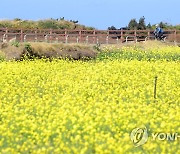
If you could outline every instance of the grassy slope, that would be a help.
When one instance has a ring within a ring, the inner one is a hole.
[[[4,59],[10,60],[14,58],[15,59],[20,60],[24,53],[25,54],[29,54],[32,56],[38,57],[57,58],[61,57],[64,58],[71,58],[75,59],[90,58],[95,58],[96,54],[96,51],[91,47],[93,46],[89,46],[82,44],[63,44],[51,43],[53,44],[47,43],[19,43],[15,42],[17,43],[1,44],[1,45],[0,51],[1,50],[0,54],[6,58]]]
[[[51,29],[49,28],[56,29],[90,29],[88,30],[93,29],[92,27],[88,27],[83,25],[77,24],[74,23],[66,20],[59,20],[51,19],[48,19],[44,20],[35,21],[27,20],[0,20],[0,28],[17,28],[22,29],[20,28],[27,29]]]

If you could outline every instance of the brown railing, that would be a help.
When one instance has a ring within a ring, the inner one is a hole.
[[[94,44],[98,43],[105,44],[115,44],[119,43],[132,41],[137,42],[141,41],[154,40],[155,38],[153,32],[154,31],[148,30],[62,30],[42,29],[18,29],[0,28],[0,40],[1,42],[5,41],[9,41],[13,39],[16,39],[17,41],[24,42],[48,42],[53,43],[51,42],[68,43],[85,43]],[[174,30],[166,30],[165,32],[164,30],[165,39],[171,42],[180,42],[180,31]]]

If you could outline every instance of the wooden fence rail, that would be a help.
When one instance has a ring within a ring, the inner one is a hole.
[[[155,39],[153,32],[154,31],[148,30],[65,30],[39,29],[16,29],[4,28],[0,28],[0,41],[2,42],[7,41],[7,42],[13,39],[16,39],[17,41],[24,42],[45,42],[74,43],[85,43],[94,44],[98,43],[103,44],[114,44],[132,41],[136,42],[143,41],[151,40]],[[179,31],[175,30],[167,30],[163,32],[166,37],[166,41],[167,40],[171,42],[180,42],[180,29]]]

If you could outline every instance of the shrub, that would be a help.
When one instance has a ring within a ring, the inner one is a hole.
[[[19,47],[20,43],[21,42],[15,40],[11,42],[11,45],[17,47]]]

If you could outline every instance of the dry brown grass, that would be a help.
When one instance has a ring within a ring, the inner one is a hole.
[[[65,58],[71,58],[76,60],[81,59],[91,58],[95,58],[96,54],[96,52],[89,46],[77,44],[60,44],[38,43],[31,43],[31,48],[32,46],[33,53],[37,53],[38,55],[50,58],[56,58],[60,57]]]
[[[25,49],[25,45],[27,44],[22,43],[24,44],[20,44],[19,47],[12,46],[11,44],[5,44],[1,45],[1,49],[2,51],[5,55],[6,59],[21,59],[21,56],[22,58],[24,54],[37,57],[58,58],[71,58],[75,60],[84,59],[95,58],[97,53],[98,52],[94,51],[92,47],[90,46],[79,44],[68,44],[44,43],[28,43],[30,46],[31,50],[30,52]]]
[[[170,34],[172,35],[169,35],[167,39],[168,39],[168,41],[174,42],[175,39],[176,41],[176,42],[180,43],[180,34],[177,34],[176,37],[176,39],[174,35],[174,34]]]
[[[20,59],[22,54],[23,54],[23,49],[24,47],[22,45],[17,48],[17,47],[11,45],[6,43],[2,43],[0,46],[0,51],[1,49],[2,54],[5,58],[5,59],[9,60],[14,59]]]

